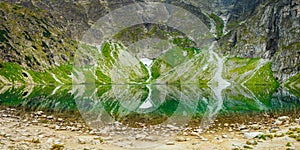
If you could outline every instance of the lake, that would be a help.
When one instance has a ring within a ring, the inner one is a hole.
[[[1,107],[9,107],[18,109],[25,113],[34,112],[40,110],[53,114],[58,114],[62,115],[66,118],[79,119],[83,120],[91,127],[102,127],[117,121],[132,127],[139,127],[139,124],[150,125],[170,124],[178,126],[199,126],[205,128],[209,127],[215,120],[227,120],[231,122],[254,121],[263,118],[263,114],[287,114],[296,113],[300,106],[300,99],[292,94],[284,88],[280,87],[275,89],[267,86],[258,86],[248,87],[237,85],[232,85],[219,92],[207,86],[190,84],[186,85],[103,85],[85,84],[69,86],[65,85],[59,86],[39,86],[35,85],[25,86],[2,86],[0,92],[0,103]],[[262,116],[260,117],[248,117],[250,116]]]

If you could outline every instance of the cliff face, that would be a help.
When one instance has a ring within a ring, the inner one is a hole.
[[[167,0],[163,2],[174,4],[188,10],[200,18],[213,32],[221,47],[219,52],[230,57],[255,58],[263,58],[272,60],[273,63],[272,68],[276,77],[279,81],[283,82],[300,71],[300,38],[299,34],[300,30],[300,0],[213,0],[179,0],[173,1]],[[64,0],[3,0],[15,5],[13,6],[1,3],[1,50],[1,62],[16,62],[28,68],[40,69],[66,63],[73,59],[73,51],[76,51],[76,45],[74,41],[80,40],[83,33],[91,27],[98,19],[114,9],[119,8],[130,3],[139,2],[138,0],[77,0],[68,1]],[[14,7],[17,5],[25,8],[10,8],[10,12],[4,7]],[[157,1],[155,0],[146,0],[149,1]]]
[[[273,64],[272,69],[276,76],[280,81],[284,81],[300,71],[300,5],[300,1],[290,0],[291,1],[284,0],[286,1],[268,2],[264,2],[255,9],[253,15],[241,22],[232,22],[228,24],[229,33],[227,34],[220,40],[223,47],[223,53],[228,54],[231,56],[236,56],[250,58],[258,57],[272,60]]]
[[[53,17],[46,12],[42,10],[33,10],[15,5],[11,5],[4,3],[0,3],[0,18],[1,22],[0,31],[0,62],[13,62],[18,64],[28,69],[43,70],[52,66],[57,66],[60,64],[65,64],[71,61],[75,47],[76,42],[64,35],[65,30],[61,26],[57,26],[57,24],[53,21]]]

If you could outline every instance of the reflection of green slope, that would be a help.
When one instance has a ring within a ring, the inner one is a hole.
[[[240,86],[234,86],[232,87],[227,89],[222,93],[225,93],[224,106],[222,112],[225,113],[234,112],[236,113],[241,112],[239,113],[245,112],[258,111],[270,108],[270,101],[271,95],[274,93],[265,94],[268,96],[258,96],[254,94],[259,94],[258,91],[254,92],[244,88]],[[265,97],[267,98],[268,97],[270,99],[264,99]],[[263,87],[266,88],[268,87]]]
[[[289,79],[284,85],[290,92],[299,98],[300,98],[300,73],[297,74]]]
[[[52,111],[59,112],[72,112],[77,111],[76,102],[75,104],[74,98],[70,92],[69,94],[69,92],[71,88],[70,86],[62,86],[62,87],[58,89],[54,86],[43,87],[37,86],[33,87],[32,92],[31,91],[29,95],[27,95],[29,91],[23,86],[17,88],[13,87],[8,90],[4,93],[0,94],[1,104],[10,107],[21,107],[19,106],[26,108],[26,110],[30,110],[34,111],[39,110],[54,112]],[[52,92],[56,89],[55,93]]]
[[[248,88],[250,92],[252,92],[255,97],[265,105],[269,107],[270,105],[271,107],[271,102],[270,100],[272,99],[272,95],[274,94],[278,87],[277,87],[270,85],[272,86],[265,85],[267,86],[262,86],[248,85],[247,88]]]
[[[23,100],[22,98],[24,86],[18,88],[14,87],[8,88],[6,91],[0,94],[0,104],[6,106],[10,107],[13,106],[20,106]]]

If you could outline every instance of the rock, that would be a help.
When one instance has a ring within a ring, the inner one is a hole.
[[[77,139],[79,140],[77,140],[79,144],[86,144],[86,141],[84,139],[80,138]]]
[[[208,139],[202,136],[200,136],[200,140],[203,141],[208,141]]]
[[[227,138],[228,137],[225,133],[224,135],[223,133],[222,138]]]
[[[165,126],[171,130],[179,130],[179,128],[175,126],[168,124],[169,125]]]
[[[282,125],[283,121],[277,120],[275,120],[274,124],[277,125]]]
[[[55,125],[54,129],[56,130],[60,130],[60,126],[59,125]]]
[[[91,140],[91,144],[93,145],[97,145],[102,143],[98,140]]]
[[[53,119],[55,117],[51,116],[47,116],[47,119]]]
[[[5,136],[7,134],[5,132],[1,131],[0,134],[0,136]]]
[[[270,127],[270,131],[269,129],[270,133],[274,133],[280,130],[279,129],[278,127],[272,127],[271,129]]]
[[[53,143],[57,145],[63,145],[65,143],[62,143],[60,139],[55,139]]]
[[[137,134],[135,137],[136,140],[143,139],[147,136],[142,134]]]
[[[243,147],[246,149],[253,149],[254,147],[250,145],[244,145]]]
[[[48,143],[53,143],[54,140],[51,138],[50,138],[45,142]]]
[[[177,137],[175,140],[178,142],[183,142],[187,140],[183,137]]]
[[[257,137],[263,135],[263,133],[261,132],[248,132],[244,133],[244,138],[249,139]]]
[[[114,139],[110,136],[106,137],[101,138],[105,141],[110,141]]]
[[[227,127],[230,125],[227,123],[225,123],[224,126]]]
[[[38,125],[38,120],[34,119],[36,120],[31,121],[31,123],[36,125],[37,123]]]
[[[63,126],[59,128],[61,129],[59,130],[67,130],[67,128]]]
[[[170,142],[170,141],[165,144],[167,145],[175,145],[175,143],[174,142]]]
[[[35,113],[40,116],[45,113],[43,111],[39,111]]]
[[[144,138],[145,141],[149,141],[153,142],[158,141],[158,139],[154,137],[150,136]]]
[[[287,116],[283,116],[276,118],[280,121],[287,121],[291,119]]]
[[[62,122],[63,122],[63,119],[62,118],[58,118],[57,121]]]
[[[253,124],[252,126],[251,124],[251,128],[255,130],[261,129],[259,128],[261,127],[257,124]]]
[[[257,142],[254,140],[250,140],[245,142],[247,143],[245,144],[250,145],[257,145]]]
[[[239,130],[244,130],[248,128],[244,125],[241,125],[239,128]]]
[[[200,134],[196,132],[191,132],[190,135],[193,136],[199,136]]]

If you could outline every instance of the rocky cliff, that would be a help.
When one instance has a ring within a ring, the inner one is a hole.
[[[230,57],[253,58],[262,58],[272,60],[272,69],[277,79],[281,82],[287,81],[290,77],[294,76],[293,81],[299,81],[294,79],[299,76],[300,66],[300,46],[299,42],[300,22],[300,0],[216,0],[212,1],[206,0],[181,0],[171,1],[167,0],[162,2],[164,2],[179,6],[190,11],[203,21],[210,29],[221,46],[219,53]],[[76,41],[80,40],[83,33],[89,29],[97,20],[109,12],[117,8],[139,1],[131,0],[92,0],[88,1],[82,0],[75,0],[71,1],[61,0],[5,0],[1,4],[1,24],[0,28],[1,32],[1,62],[15,62],[27,69],[41,70],[72,62],[73,56],[73,52],[76,51]]]

